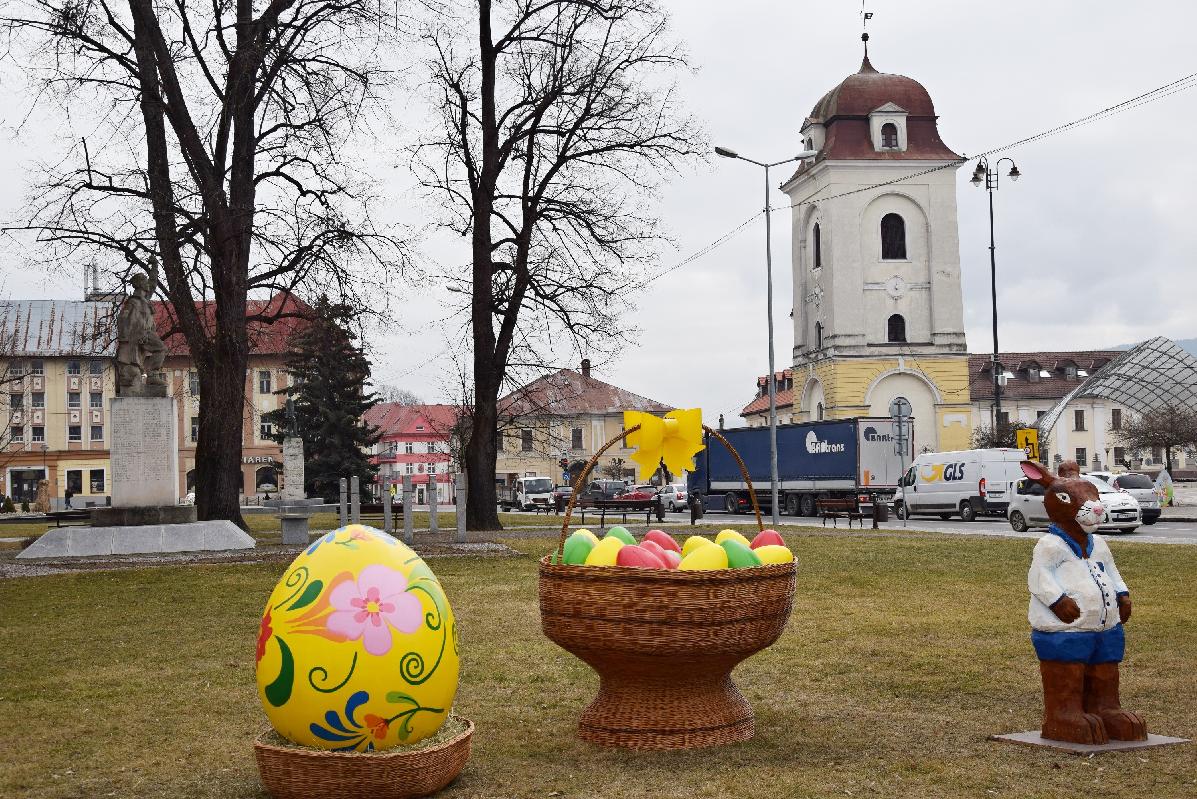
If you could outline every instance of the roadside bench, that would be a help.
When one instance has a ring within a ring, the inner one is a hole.
[[[580,498],[575,505],[575,511],[580,511],[582,524],[585,524],[585,516],[588,509],[599,512],[600,516],[599,526],[605,526],[605,515],[609,512],[620,515],[622,521],[626,523],[629,513],[637,514],[641,512],[645,512],[646,524],[651,524],[653,514],[655,513],[658,521],[664,521],[665,516],[663,504],[657,499],[637,500],[597,500]]]
[[[838,526],[836,521],[840,518],[847,518],[850,528],[855,519],[863,529],[864,514],[853,499],[817,499],[816,506],[817,512],[821,515],[824,527],[829,517],[833,522],[833,527]]]

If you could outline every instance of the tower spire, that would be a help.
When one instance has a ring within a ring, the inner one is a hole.
[[[864,73],[868,72],[873,73],[877,72],[869,60],[868,51],[868,47],[869,35],[867,31],[867,22],[872,19],[873,13],[866,10],[865,5],[867,0],[862,0],[862,8],[861,12],[862,22],[862,34],[861,39],[864,45],[864,54],[861,67],[859,72]]]

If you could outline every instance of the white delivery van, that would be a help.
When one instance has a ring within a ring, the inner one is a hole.
[[[1024,478],[1020,463],[1027,458],[1023,449],[1002,448],[919,454],[906,472],[895,496],[895,509],[901,519],[917,514],[938,515],[945,520],[957,514],[965,521],[972,521],[980,514],[1006,515],[1017,480]]]

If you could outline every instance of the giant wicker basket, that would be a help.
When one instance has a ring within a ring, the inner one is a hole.
[[[263,733],[254,743],[255,755],[265,790],[275,799],[407,799],[431,795],[443,789],[459,775],[469,758],[473,729],[473,722],[456,717],[465,724],[465,729],[448,740],[425,749],[399,749],[374,753],[334,752],[268,743]]]
[[[795,563],[713,571],[680,571],[565,565],[559,563],[574,502],[570,499],[555,560],[547,556],[540,561],[539,590],[542,629],[548,638],[590,665],[600,676],[599,694],[582,713],[577,734],[584,740],[602,745],[644,749],[681,749],[721,745],[751,739],[754,729],[754,713],[729,676],[735,665],[779,639],[791,612],[795,583]],[[715,430],[704,429],[727,447],[740,466],[756,512],[758,527],[763,524],[748,474],[735,451]],[[601,454],[622,436],[638,429],[633,426],[599,450],[576,480],[574,498]]]

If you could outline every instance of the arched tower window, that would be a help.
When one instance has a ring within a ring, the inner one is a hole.
[[[823,403],[819,402],[816,406],[816,420],[820,421],[824,420],[825,415],[825,411]]]
[[[888,318],[887,335],[888,342],[906,342],[906,326],[904,317],[900,314],[893,314]]]
[[[815,322],[815,329],[816,347],[821,349],[823,345],[823,325],[819,322]]]
[[[813,227],[813,231],[812,235],[813,241],[813,268],[819,268],[822,266],[821,249],[821,229],[819,223],[816,222]]]
[[[897,125],[891,122],[886,122],[881,129],[882,148],[891,149],[897,149],[899,146]]]
[[[905,229],[904,219],[898,214],[890,212],[882,218],[880,226],[882,249],[882,259],[889,260],[903,260],[907,258]]]

